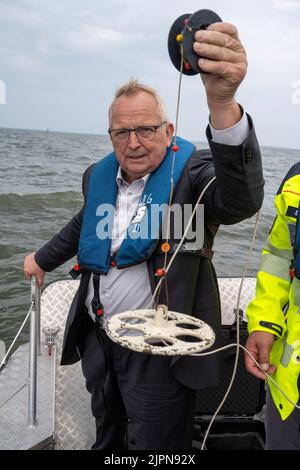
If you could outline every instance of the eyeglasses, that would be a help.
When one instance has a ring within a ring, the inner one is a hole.
[[[123,143],[128,141],[130,136],[130,132],[134,132],[136,136],[139,140],[149,140],[153,139],[156,134],[157,129],[168,123],[164,120],[161,124],[153,126],[140,126],[134,129],[128,129],[124,128],[116,129],[109,129],[108,132],[111,138],[114,143]]]

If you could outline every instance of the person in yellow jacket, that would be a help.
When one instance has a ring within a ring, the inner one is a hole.
[[[262,252],[261,264],[258,274],[256,288],[256,296],[247,309],[249,335],[246,346],[260,365],[263,370],[270,374],[289,399],[295,404],[299,403],[300,375],[300,213],[299,209],[300,197],[300,161],[291,168],[282,182],[275,198],[276,217]],[[265,424],[266,428],[266,449],[273,449],[300,450],[300,410],[288,401],[268,378]],[[248,371],[259,379],[266,379],[265,374],[255,364],[249,355],[245,354],[245,364]]]

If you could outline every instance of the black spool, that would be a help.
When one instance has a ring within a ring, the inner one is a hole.
[[[168,38],[168,48],[170,59],[177,70],[180,71],[181,65],[181,55],[180,44],[177,40],[178,35],[183,35],[183,57],[184,59],[183,74],[191,76],[200,73],[205,73],[199,68],[198,63],[200,57],[193,51],[194,36],[198,30],[205,29],[210,25],[217,22],[222,22],[221,18],[211,10],[204,9],[198,11],[193,14],[184,14],[177,18],[171,27]],[[188,69],[186,64],[189,64],[190,69]]]

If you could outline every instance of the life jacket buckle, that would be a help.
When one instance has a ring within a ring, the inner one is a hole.
[[[82,273],[82,269],[80,265],[77,262],[73,267],[69,273],[73,279],[75,279]]]
[[[110,258],[110,266],[112,267],[116,267],[117,265],[116,257],[117,253],[115,252]]]

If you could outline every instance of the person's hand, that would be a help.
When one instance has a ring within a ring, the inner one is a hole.
[[[195,33],[194,51],[200,56],[199,65],[202,71],[209,72],[209,74],[200,74],[206,90],[207,98],[211,116],[211,124],[218,129],[232,126],[241,119],[241,111],[235,99],[235,94],[247,71],[247,58],[245,50],[239,38],[237,29],[234,25],[227,23],[219,22],[211,25],[205,30],[200,30]],[[226,111],[228,122],[223,123],[224,118],[221,115]],[[230,120],[230,113],[232,114],[231,121]]]
[[[252,354],[255,359],[260,365],[264,371],[270,375],[276,371],[276,366],[270,364],[270,352],[274,342],[274,335],[270,333],[261,331],[255,331],[250,334],[248,338],[245,346],[248,351]],[[245,352],[245,365],[248,372],[249,372],[257,378],[262,379],[266,379],[266,375],[261,371],[253,361],[251,357]]]
[[[45,271],[44,271],[39,267],[34,258],[35,252],[26,256],[25,260],[24,261],[24,275],[25,279],[30,280],[32,276],[35,276],[39,287],[42,287],[44,283]]]

